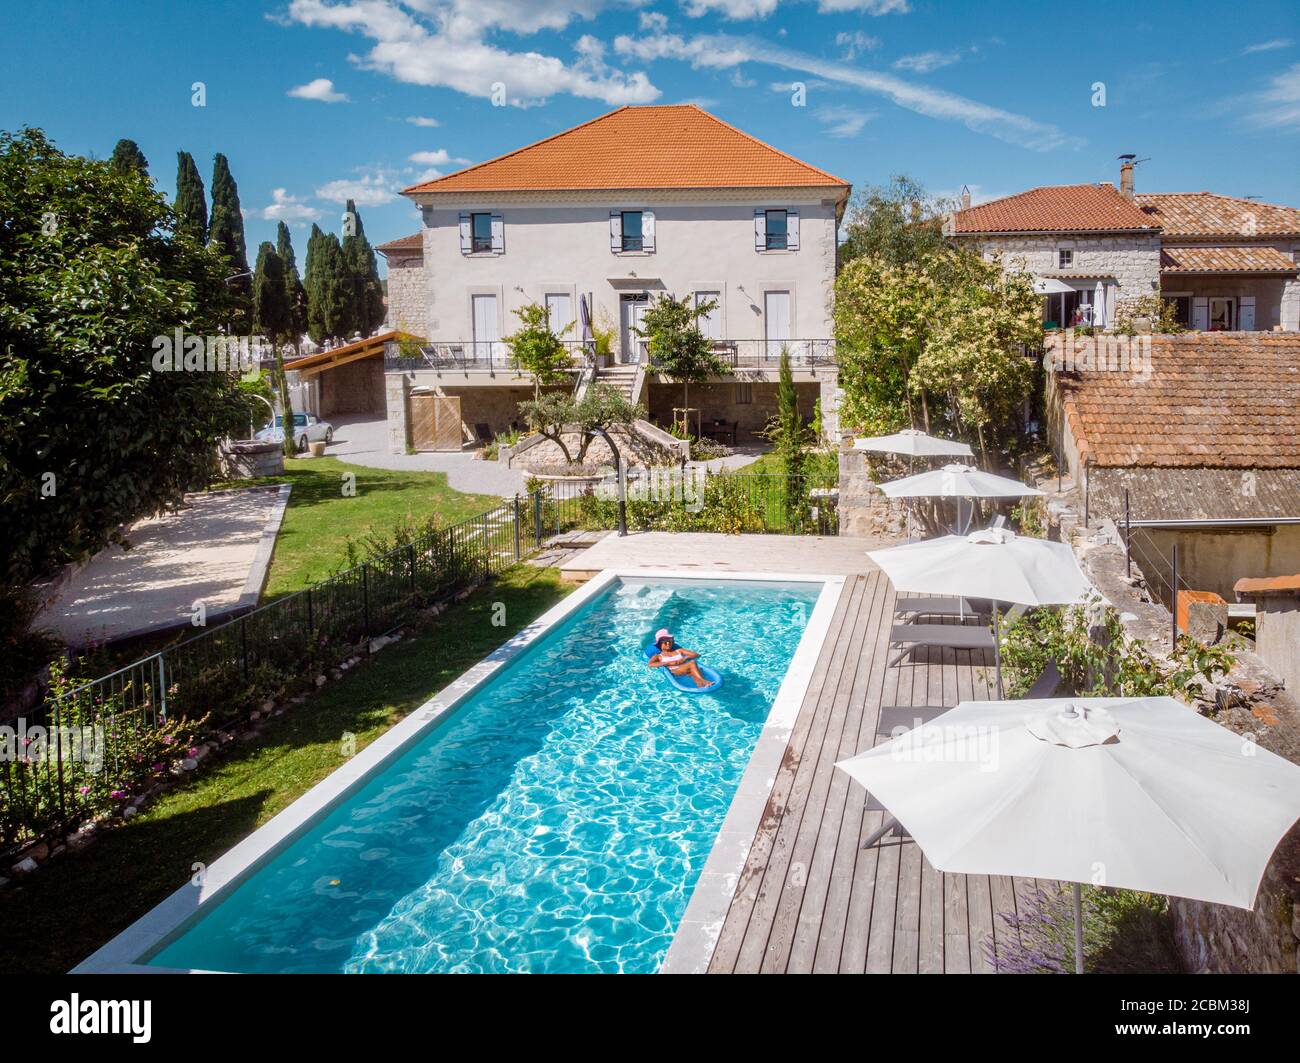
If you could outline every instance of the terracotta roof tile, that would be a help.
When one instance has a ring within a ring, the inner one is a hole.
[[[423,235],[421,231],[413,234],[375,246],[375,250],[386,255],[395,252],[410,252],[414,251],[423,252]]]
[[[1197,333],[1150,337],[1150,377],[1131,371],[1093,370],[1061,374],[1059,380],[1070,425],[1081,450],[1094,465],[1113,467],[1138,466],[1180,468],[1300,469],[1300,333]],[[1145,336],[1129,342],[1147,342]]]
[[[1300,235],[1300,209],[1205,192],[1192,193],[1139,193],[1135,198],[1138,205],[1151,219],[1160,225],[1165,236],[1259,236]]]
[[[1238,594],[1264,594],[1272,592],[1300,592],[1300,573],[1292,575],[1269,577],[1245,577],[1238,579],[1234,585],[1234,591]]]
[[[1295,262],[1274,247],[1262,245],[1246,246],[1186,247],[1175,245],[1162,249],[1160,270],[1169,273],[1238,273],[1251,272],[1295,274],[1300,269]]]
[[[952,230],[955,234],[1006,232],[1072,232],[1157,231],[1160,225],[1111,185],[1084,184],[1076,185],[1039,187],[1015,195],[953,212]]]
[[[406,194],[425,192],[465,192],[792,187],[827,187],[846,197],[849,183],[769,146],[691,104],[664,106],[627,106],[500,157],[407,189]]]

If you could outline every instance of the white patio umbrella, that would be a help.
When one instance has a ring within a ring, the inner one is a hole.
[[[1059,605],[1082,602],[1092,589],[1068,544],[1021,536],[1002,528],[989,528],[966,535],[954,535],[868,552],[868,557],[886,573],[896,591],[992,599],[994,603],[996,684],[1001,692],[999,603],[1012,603],[1028,606]]]
[[[1247,908],[1254,906],[1259,883],[1279,840],[1300,815],[1300,768],[1166,697],[1134,699],[1094,698],[967,702],[889,742],[836,764],[870,792],[907,829],[936,870],[955,873],[1002,875],[1065,881],[1074,884],[1076,972],[1083,968],[1080,882],[1134,889]]]
[[[1064,294],[1076,291],[1072,286],[1054,278],[1034,277],[1033,284],[1034,291],[1041,295]]]
[[[970,446],[962,442],[934,437],[916,429],[905,429],[889,435],[856,439],[854,449],[893,454],[910,457],[973,456]]]
[[[890,498],[908,497],[981,498],[1019,497],[1044,494],[1040,490],[1016,480],[986,472],[974,466],[950,464],[942,467],[877,485]],[[960,510],[958,516],[958,529],[962,528]]]

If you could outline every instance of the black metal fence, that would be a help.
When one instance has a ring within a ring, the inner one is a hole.
[[[66,830],[86,815],[109,810],[147,787],[185,754],[186,722],[207,718],[207,727],[225,727],[250,714],[261,701],[294,684],[302,685],[368,648],[369,640],[394,630],[421,608],[446,600],[537,552],[550,537],[577,529],[615,528],[618,520],[618,483],[613,479],[532,481],[530,491],[468,520],[432,532],[294,594],[290,594],[93,681],[65,688],[56,687],[34,713],[0,730],[0,855]],[[838,533],[838,516],[832,486],[778,476],[686,473],[673,469],[650,471],[625,479],[627,522],[632,530],[755,532],[834,535]]]

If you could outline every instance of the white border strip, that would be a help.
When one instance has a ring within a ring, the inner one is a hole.
[[[725,861],[719,854],[754,815],[735,873],[742,866],[814,666],[845,577],[758,573],[709,574],[671,570],[626,570],[610,569],[589,580],[374,741],[367,747],[210,865],[200,884],[187,883],[74,968],[71,973],[207,973],[148,965],[141,961],[201,918],[205,912],[303,833],[340,800],[370,779],[387,762],[397,757],[518,655],[616,581],[639,582],[657,578],[716,584],[734,581],[815,582],[825,585],[794,655],[751,760],[694,894],[715,895],[718,885],[708,876],[726,873],[733,861]],[[679,949],[687,919],[701,924],[699,903],[693,896],[668,956],[670,960]],[[756,763],[764,767],[756,781]],[[725,895],[728,905],[735,881]]]

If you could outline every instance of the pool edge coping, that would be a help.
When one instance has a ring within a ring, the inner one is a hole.
[[[170,968],[142,962],[142,958],[156,951],[249,876],[391,758],[395,758],[522,652],[616,581],[655,578],[708,582],[753,581],[793,583],[811,582],[824,584],[727,814],[660,971],[664,971],[710,871],[736,811],[738,798],[755,785],[751,781],[758,751],[773,744],[774,719],[789,712],[787,689],[799,663],[808,669],[777,751],[778,764],[821,647],[821,638],[811,650],[811,660],[802,661],[809,635],[833,584],[836,602],[847,577],[763,572],[713,574],[682,570],[608,569],[584,583],[434,695],[210,864],[197,885],[193,880],[180,887],[72,968],[70,974],[184,974],[227,973],[194,968]],[[772,783],[766,780],[759,815]],[[741,867],[748,852],[748,844],[740,857]]]

